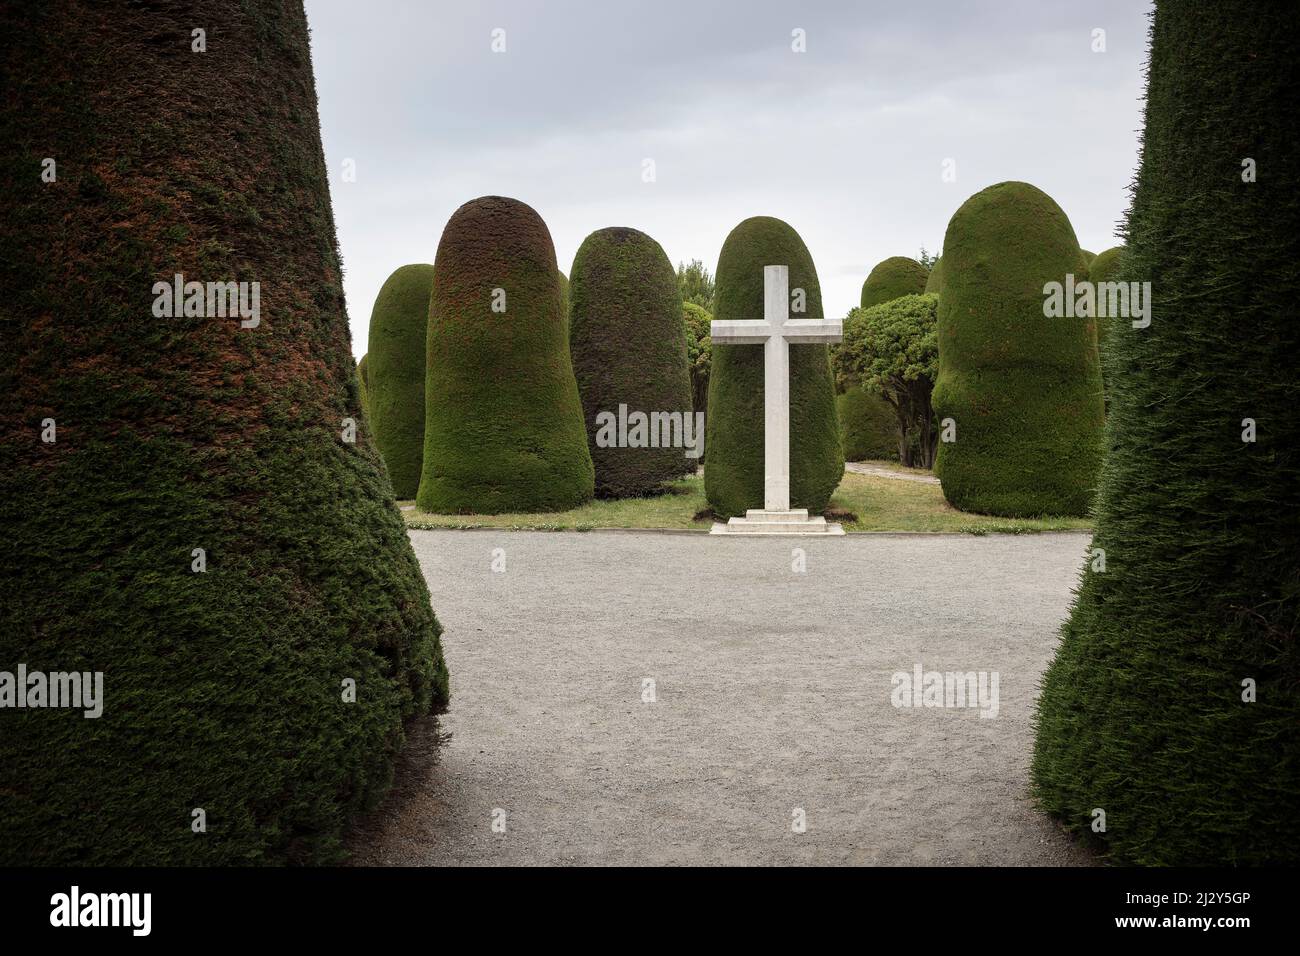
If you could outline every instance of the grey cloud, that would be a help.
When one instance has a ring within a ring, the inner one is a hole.
[[[585,234],[609,224],[635,225],[661,241],[672,260],[701,258],[712,267],[726,232],[747,215],[784,217],[800,231],[818,264],[827,314],[844,315],[871,265],[888,256],[938,250],[949,216],[966,197],[994,181],[1023,178],[1048,191],[1070,215],[1082,244],[1097,251],[1114,243],[1113,228],[1127,204],[1126,188],[1135,166],[1148,7],[1123,0],[1085,4],[1060,2],[916,3],[649,2],[356,3],[319,0],[307,5],[356,354],[364,353],[370,306],[386,275],[404,262],[432,261],[442,226],[460,203],[489,192],[515,196],[535,206],[551,228],[564,271]],[[489,52],[490,30],[507,29],[507,54]],[[940,162],[947,156],[957,160],[957,183],[940,182]],[[358,182],[341,183],[338,172],[345,157],[356,159]],[[790,52],[792,28],[807,30],[808,53]],[[1106,29],[1108,52],[1091,53],[1091,30]],[[657,183],[641,183],[641,160],[656,162]]]

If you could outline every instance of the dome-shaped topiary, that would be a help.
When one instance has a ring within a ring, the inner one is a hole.
[[[916,260],[908,257],[896,256],[882,261],[873,268],[862,286],[860,304],[863,309],[909,294],[919,294],[925,291],[930,272]]]
[[[536,210],[517,200],[489,195],[461,205],[446,225],[436,254],[427,348],[425,445],[422,476],[416,499],[419,509],[442,513],[488,513],[568,510],[593,496],[593,470],[563,322],[561,293],[551,235]]]
[[[683,318],[688,364],[690,372],[693,410],[699,412],[707,412],[708,382],[711,363],[711,324],[713,317],[704,307],[692,302],[684,302],[683,307]]]
[[[1110,248],[1097,255],[1090,264],[1089,278],[1095,287],[1117,280],[1119,268],[1122,264],[1122,256],[1125,246]],[[1116,326],[1112,316],[1107,315],[1097,317],[1098,331],[1098,341],[1104,390],[1108,398],[1110,390],[1110,379],[1109,338],[1113,333]]]
[[[836,397],[837,412],[840,423],[845,459],[849,461],[860,461],[872,459],[899,459],[899,432],[898,419],[894,410],[884,398],[861,387],[851,387]]]
[[[1009,182],[990,187],[967,199],[950,220],[944,242],[945,278],[938,313],[939,369],[932,400],[942,431],[935,468],[949,502],[964,510],[1010,516],[1085,515],[1091,502],[1101,456],[1102,396],[1094,319],[1044,317],[1044,286],[1077,270],[1082,259],[1072,226],[1056,202],[1030,184]],[[945,418],[955,424],[955,441],[942,440]]]
[[[424,439],[425,391],[425,360],[428,313],[435,267],[425,264],[412,264],[397,268],[383,284],[373,306],[369,329],[367,364],[367,398],[371,432],[385,460],[396,499],[410,499],[415,496],[420,481]]]
[[[367,364],[367,356],[363,356],[357,364],[356,370],[358,383],[358,387],[359,403],[368,420],[369,418],[369,388],[367,374],[368,369]]]
[[[714,345],[709,384],[705,477],[706,496],[719,518],[743,515],[747,509],[764,507],[764,345]],[[813,515],[823,511],[843,475],[844,460],[835,407],[833,382],[826,345],[803,344],[790,346],[790,507],[808,509]],[[761,320],[764,316],[764,266],[788,265],[790,290],[804,289],[805,311],[790,317],[822,317],[820,288],[812,258],[800,237],[786,222],[770,217],[753,217],[737,225],[726,238],[719,257],[716,279],[716,320]]]
[[[571,307],[569,281],[564,272],[557,272],[560,289],[562,305],[563,324],[566,341],[568,340],[571,318]]]
[[[579,247],[572,266],[570,346],[595,474],[595,493],[602,497],[630,497],[654,492],[667,480],[695,470],[697,460],[686,457],[685,430],[693,426],[681,297],[674,268],[658,242],[640,231],[624,227],[609,227],[590,234]],[[609,419],[619,423],[623,406],[629,421],[626,443],[609,443]],[[638,429],[637,415],[648,418]]]
[[[1110,849],[1110,862],[1143,866],[1294,865],[1300,860],[1300,661],[1296,637],[1300,608],[1300,421],[1296,414],[1300,325],[1295,316],[1300,160],[1294,147],[1294,113],[1280,105],[1295,83],[1295,7],[1235,0],[1157,1],[1152,22],[1142,154],[1124,230],[1128,243],[1110,280],[1150,282],[1149,327],[1116,318],[1108,342],[1111,384],[1106,456],[1098,492],[1095,531],[1076,598],[1056,655],[1042,682],[1032,774],[1037,803],[1084,839]],[[1271,172],[1243,183],[1239,164],[1247,146],[1254,157],[1271,157]],[[1107,813],[1104,833],[1091,826],[1098,807]]]
[[[108,12],[53,16],[39,4],[9,4],[0,48],[7,81],[0,109],[0,187],[1,366],[6,372],[0,459],[0,499],[6,503],[5,546],[0,549],[0,666],[102,674],[101,714],[89,720],[80,707],[0,708],[0,866],[237,866],[339,862],[350,815],[374,807],[390,784],[405,722],[446,704],[448,684],[428,591],[369,430],[351,425],[361,415],[302,4],[208,0],[203,21],[221,27],[208,54],[185,54],[189,16],[154,5],[123,4]],[[186,283],[245,283],[241,314],[184,311],[168,290],[157,297],[179,272]],[[57,184],[40,181],[44,156],[58,157]],[[244,148],[212,150],[215,130]],[[193,809],[206,811],[206,833],[191,830]]]
[[[929,293],[939,294],[942,289],[943,274],[942,267],[943,260],[941,255],[933,264],[922,292]]]
[[[1093,283],[1112,281],[1119,266],[1124,249],[1123,245],[1106,249],[1091,261],[1089,269],[1089,278]]]

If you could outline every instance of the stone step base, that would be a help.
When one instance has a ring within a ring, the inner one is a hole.
[[[845,533],[841,525],[827,522],[823,516],[810,517],[806,509],[798,509],[787,511],[767,511],[759,509],[749,509],[744,518],[733,517],[725,524],[714,522],[710,534],[754,535],[841,535]]]

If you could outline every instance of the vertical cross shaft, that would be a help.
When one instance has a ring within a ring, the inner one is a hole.
[[[790,506],[789,405],[789,349],[781,330],[789,318],[789,281],[788,268],[784,266],[764,266],[764,321],[774,329],[764,343],[765,372],[764,383],[764,443],[765,455],[764,508],[768,511],[788,511]]]

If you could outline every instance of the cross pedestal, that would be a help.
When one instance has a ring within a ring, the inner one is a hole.
[[[716,321],[711,322],[711,334],[714,345],[737,345],[762,344],[764,348],[764,508],[748,510],[744,518],[732,517],[727,524],[714,523],[711,534],[844,534],[841,525],[827,523],[822,516],[810,517],[806,509],[790,510],[789,401],[789,344],[825,344],[841,341],[843,323],[839,320],[789,318],[789,278],[787,265],[770,265],[764,267],[764,318],[760,320]]]

